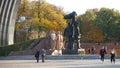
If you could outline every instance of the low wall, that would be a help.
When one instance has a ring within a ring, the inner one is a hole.
[[[116,50],[118,55],[120,55],[120,44],[109,43],[103,44],[89,43],[81,43],[81,48],[85,49],[85,54],[88,55],[86,54],[91,54],[93,53],[88,53],[88,49],[89,47],[91,51],[92,47],[95,47],[95,54],[99,54],[101,48],[104,46],[107,48],[107,54],[109,55],[113,47],[115,50]],[[31,50],[20,51],[12,52],[8,55],[11,56],[25,55],[31,55],[35,54],[36,50],[38,50],[42,48],[37,46],[38,49],[35,48]],[[51,51],[49,50],[47,50],[47,54],[50,55],[51,53]]]
[[[117,52],[117,54],[120,54],[120,44],[110,43],[103,43],[99,44],[95,43],[81,43],[81,47],[85,49],[85,53],[88,54],[89,54],[88,50],[90,47],[90,52],[93,46],[94,48],[95,46],[95,54],[99,54],[100,50],[103,46],[107,48],[107,54],[111,54],[110,53],[113,47]],[[92,54],[91,52],[89,53]]]

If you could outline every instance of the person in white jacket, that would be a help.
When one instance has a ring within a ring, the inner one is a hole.
[[[115,58],[117,54],[116,53],[115,49],[113,48],[111,51],[111,63],[114,62],[115,64]]]

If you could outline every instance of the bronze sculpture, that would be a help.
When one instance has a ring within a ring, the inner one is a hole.
[[[73,12],[69,14],[64,16],[64,19],[71,19],[71,22],[69,22],[67,27],[65,28],[64,33],[64,37],[65,35],[68,39],[68,45],[67,49],[73,49],[73,44],[76,43],[77,47],[78,50],[80,47],[80,35],[79,30],[78,23],[75,18],[77,16],[76,12]]]

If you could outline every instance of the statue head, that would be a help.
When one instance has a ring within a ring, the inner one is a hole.
[[[75,18],[76,15],[77,17],[77,14],[74,10],[73,12],[69,14],[64,16],[64,19],[70,19]]]

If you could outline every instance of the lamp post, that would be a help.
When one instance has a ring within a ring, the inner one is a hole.
[[[26,33],[26,40],[28,40],[28,34],[30,26],[30,25],[26,23],[26,17],[24,16],[20,16],[17,22],[20,23],[25,22],[24,25],[25,25]]]
[[[26,17],[24,16],[20,16],[17,22],[19,22],[20,23],[25,21],[26,19]]]
[[[26,40],[28,40],[28,36],[30,25],[29,24],[25,24],[26,32]]]

